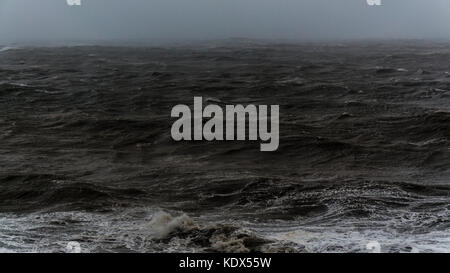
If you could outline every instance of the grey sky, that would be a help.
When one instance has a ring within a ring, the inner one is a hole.
[[[82,7],[68,7],[65,0],[0,0],[0,43],[8,43],[28,41],[121,40],[129,39],[154,41],[173,40],[212,39],[234,37],[311,40],[318,39],[387,38],[427,38],[446,39],[450,38],[450,0],[383,0],[383,7],[371,7],[366,4],[366,0],[82,0]]]

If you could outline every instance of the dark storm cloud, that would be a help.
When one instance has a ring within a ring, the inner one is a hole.
[[[167,40],[208,39],[235,37],[266,38],[277,39],[281,38],[306,40],[323,39],[379,38],[450,38],[450,2],[446,0],[383,0],[383,7],[371,7],[366,4],[366,0],[82,0],[82,7],[68,7],[65,0],[0,0],[0,42],[82,40],[122,40],[126,39],[156,41]]]

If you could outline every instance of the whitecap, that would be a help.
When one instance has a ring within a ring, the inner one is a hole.
[[[0,48],[0,52],[5,52],[10,50],[19,49],[16,47],[10,47],[6,46],[8,47],[2,47]]]

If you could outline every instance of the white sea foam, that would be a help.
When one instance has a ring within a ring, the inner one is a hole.
[[[69,242],[81,242],[81,252],[116,251],[161,252],[201,252],[204,246],[193,245],[190,238],[195,237],[207,240],[207,248],[222,252],[250,252],[244,238],[254,238],[254,241],[269,240],[259,250],[265,252],[282,252],[287,251],[304,252],[370,252],[366,247],[369,242],[379,242],[382,252],[443,252],[450,253],[450,230],[438,230],[422,233],[400,232],[396,229],[389,229],[389,222],[378,228],[357,228],[358,224],[323,226],[318,225],[298,226],[293,221],[270,223],[252,223],[237,221],[218,221],[217,216],[213,217],[192,218],[180,212],[171,213],[163,211],[158,208],[136,208],[116,211],[110,214],[79,212],[34,213],[24,216],[17,216],[6,214],[0,214],[0,252],[58,252],[65,251]]]
[[[153,217],[149,224],[149,227],[155,238],[164,238],[174,231],[178,229],[184,230],[192,228],[196,226],[195,222],[188,216],[184,214],[180,216],[175,217],[165,212],[157,212]]]
[[[5,52],[10,50],[19,49],[16,47],[11,47],[8,46],[4,47],[0,47],[0,52]]]
[[[440,252],[450,253],[450,231],[436,231],[420,234],[401,233],[384,229],[360,229],[345,227],[305,227],[289,228],[284,231],[282,229],[262,232],[266,236],[272,240],[283,241],[305,246],[308,252],[332,253],[341,252],[372,252],[366,248],[370,242],[376,242],[380,244],[382,252],[388,253],[392,252],[415,253]]]

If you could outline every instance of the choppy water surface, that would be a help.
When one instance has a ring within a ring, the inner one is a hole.
[[[99,47],[1,48],[0,54],[0,252],[64,252],[69,241],[78,241],[85,252],[225,251],[234,252],[260,251],[269,252],[365,252],[367,242],[378,241],[385,252],[450,252],[450,73],[450,44],[414,42],[341,44],[269,44],[237,41],[191,46],[153,47]],[[180,103],[192,105],[194,96],[202,96],[210,102],[225,104],[280,104],[280,149],[272,154],[259,152],[259,142],[202,142],[176,143],[170,139],[170,109]]]

